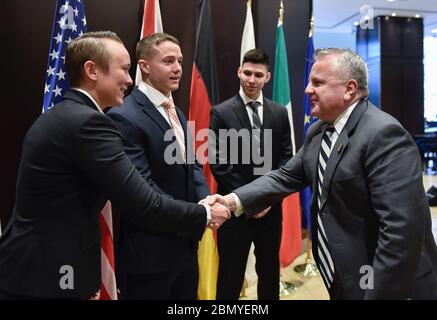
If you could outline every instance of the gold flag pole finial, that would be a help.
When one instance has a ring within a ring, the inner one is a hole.
[[[252,0],[247,0],[247,3],[249,7],[252,7]]]
[[[314,17],[312,16],[311,15],[310,24],[309,37],[312,37],[314,33]]]
[[[283,2],[282,0],[280,1],[279,14],[279,19],[281,23],[283,22],[283,18],[284,8]]]

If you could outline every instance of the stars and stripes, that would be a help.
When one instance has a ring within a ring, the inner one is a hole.
[[[46,76],[44,87],[43,112],[48,110],[61,100],[62,96],[69,88],[69,84],[66,75],[65,60],[65,56],[67,45],[75,38],[86,32],[87,26],[84,10],[83,2],[80,0],[58,0],[56,4],[55,18],[52,31]]]

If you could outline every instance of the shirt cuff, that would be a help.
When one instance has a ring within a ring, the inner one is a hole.
[[[206,226],[208,225],[211,220],[211,211],[210,207],[205,200],[206,199],[203,199],[199,201],[198,204],[202,204],[206,209],[207,217],[206,222]]]
[[[234,214],[236,217],[240,216],[243,212],[243,206],[239,197],[234,193],[229,194],[233,197],[236,207],[234,213]]]

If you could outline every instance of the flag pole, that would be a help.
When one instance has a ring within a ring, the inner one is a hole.
[[[309,277],[314,277],[318,275],[318,270],[315,264],[312,262],[311,257],[311,250],[312,244],[311,235],[308,229],[308,238],[306,244],[306,254],[305,263],[301,264],[295,266],[294,269],[295,272],[300,274],[304,277],[308,278]],[[313,37],[314,21],[313,15],[310,20],[310,23],[309,38]]]
[[[280,280],[279,283],[279,296],[282,297],[287,296],[297,291],[298,289],[302,284],[303,283],[293,282],[289,282],[284,280]],[[279,21],[277,21],[281,24],[283,23],[283,19],[284,9],[283,1],[282,0],[280,1],[279,12]],[[283,269],[285,269],[280,266],[280,278],[282,278],[283,270]]]

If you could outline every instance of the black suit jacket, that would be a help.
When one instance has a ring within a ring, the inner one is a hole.
[[[82,93],[73,90],[66,93],[62,101],[36,120],[25,136],[16,189],[16,202],[13,216],[0,240],[0,289],[16,295],[40,297],[86,297],[97,291],[100,285],[100,239],[99,214],[108,197],[116,207],[122,208],[131,221],[144,228],[165,231],[186,231],[201,236],[207,223],[204,206],[176,201],[159,195],[148,185],[134,167],[124,151],[120,134],[112,120],[96,110],[91,100]],[[60,289],[60,280],[63,275],[60,271],[63,265],[70,266],[74,272],[74,289]]]
[[[413,139],[394,118],[378,109],[366,100],[361,100],[354,109],[332,149],[324,174],[320,214],[329,244],[338,280],[344,292],[342,298],[351,299],[374,299],[437,298],[437,249],[431,230],[431,217],[423,186],[421,159]],[[294,192],[298,191],[308,185],[314,189],[311,208],[313,226],[317,220],[317,166],[322,136],[328,124],[319,120],[308,129],[304,145],[294,157],[282,167],[235,191],[243,204],[246,214],[250,215]],[[363,276],[369,276],[369,266],[373,271],[372,286],[367,286]],[[313,247],[313,255],[318,256],[316,243]],[[313,240],[317,237],[313,228]]]
[[[218,194],[227,194],[259,177],[254,174],[255,165],[252,159],[252,155],[251,142],[247,143],[240,140],[238,144],[238,150],[231,150],[228,145],[226,160],[226,164],[220,164],[218,159],[224,159],[222,155],[219,151],[216,154],[216,164],[211,164],[211,168],[218,185]],[[287,162],[292,155],[292,146],[290,132],[290,124],[286,108],[277,104],[264,97],[263,106],[263,130],[268,129],[272,131],[271,151],[270,155],[265,154],[265,157],[271,156],[271,166],[268,170],[276,169]],[[223,140],[219,139],[220,129],[234,129],[238,132],[243,129],[251,131],[252,128],[245,104],[239,94],[211,108],[210,127],[216,134],[216,146],[218,151]],[[245,218],[245,216],[236,217],[232,215],[231,219],[226,222],[226,226],[239,226]],[[281,207],[280,202],[272,207],[270,214],[281,214]],[[231,157],[234,152],[238,152],[238,163],[232,164]],[[249,161],[245,161],[244,157],[249,157]]]
[[[165,160],[165,150],[174,141],[165,141],[164,136],[167,131],[171,129],[170,125],[144,93],[135,87],[132,92],[125,100],[122,108],[113,108],[107,113],[116,123],[122,133],[125,151],[142,176],[155,191],[173,198],[193,202],[197,202],[209,195],[209,190],[203,175],[202,167],[196,163],[192,164],[168,164]],[[123,261],[123,268],[133,273],[146,273],[161,272],[172,268],[174,261],[180,260],[186,250],[197,250],[197,242],[202,236],[198,234],[166,233],[151,230],[146,232],[130,222],[126,219],[122,219],[120,231],[120,257]],[[177,107],[177,113],[186,137],[190,138],[190,133],[187,129],[187,119]],[[189,153],[190,148],[186,148]]]

